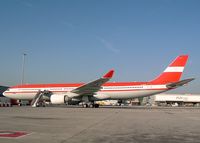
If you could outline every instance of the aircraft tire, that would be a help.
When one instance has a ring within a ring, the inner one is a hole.
[[[94,104],[94,108],[99,108],[99,104]]]
[[[89,107],[88,104],[83,104],[83,108],[88,108]]]

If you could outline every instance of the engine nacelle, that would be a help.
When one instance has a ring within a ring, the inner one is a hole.
[[[92,100],[106,100],[110,98],[110,96],[106,94],[98,93],[94,95],[93,94]]]
[[[52,104],[64,104],[72,99],[66,95],[62,94],[53,94],[52,96],[51,94],[50,100]]]

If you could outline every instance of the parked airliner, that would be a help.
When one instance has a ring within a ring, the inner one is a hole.
[[[11,99],[32,100],[32,106],[36,107],[38,102],[41,100],[49,100],[53,104],[64,104],[79,103],[83,103],[83,107],[99,107],[98,104],[95,104],[95,101],[106,100],[118,100],[131,99],[139,97],[151,96],[152,95],[157,94],[171,90],[184,85],[193,80],[194,78],[187,79],[183,80],[180,80],[183,71],[185,66],[188,59],[188,55],[180,55],[156,78],[153,80],[146,82],[108,82],[113,76],[115,70],[111,70],[99,79],[86,83],[78,83],[56,84],[29,84],[19,85],[11,87],[4,91],[3,95]]]

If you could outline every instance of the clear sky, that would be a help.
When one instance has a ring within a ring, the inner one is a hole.
[[[0,63],[1,67],[0,72],[0,81],[1,85],[14,85],[20,83],[21,77],[22,53],[27,52],[25,67],[25,83],[46,83],[87,82],[93,80],[101,76],[110,69],[115,69],[115,75],[111,81],[147,81],[152,79],[163,71],[170,62],[177,56],[181,54],[189,54],[190,58],[184,73],[183,78],[195,77],[197,79],[187,86],[174,91],[178,93],[200,93],[200,0],[0,0]]]

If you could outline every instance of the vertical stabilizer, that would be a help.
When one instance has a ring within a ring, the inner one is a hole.
[[[177,57],[164,71],[164,72],[155,79],[149,82],[163,84],[175,82],[179,81],[183,72],[183,71],[188,59],[188,55],[181,55]]]

